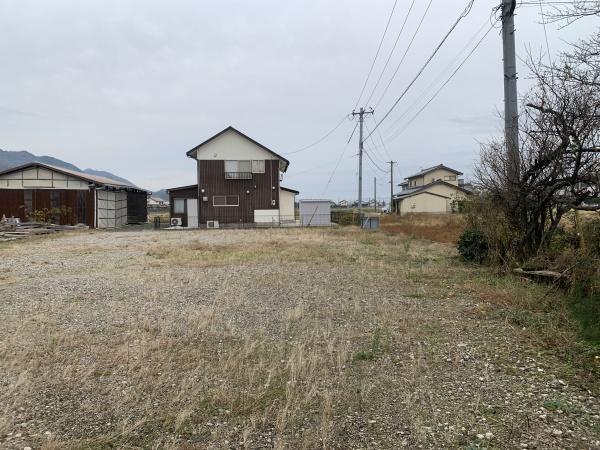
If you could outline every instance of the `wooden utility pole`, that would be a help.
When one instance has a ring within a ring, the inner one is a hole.
[[[520,178],[519,130],[518,125],[517,69],[516,64],[515,38],[514,15],[516,4],[516,0],[502,0],[502,26],[503,48],[504,82],[504,96],[505,134],[508,168],[508,172],[509,188],[511,191],[515,189]]]
[[[363,132],[364,114],[373,114],[374,111],[371,107],[370,110],[365,110],[362,106],[358,113],[353,110],[352,114],[353,116],[358,115],[359,117],[359,172],[358,201],[358,207],[359,223],[362,229],[362,169],[363,147]]]

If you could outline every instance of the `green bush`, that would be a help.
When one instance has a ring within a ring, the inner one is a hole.
[[[486,236],[481,230],[475,229],[466,229],[461,235],[458,242],[458,250],[461,256],[467,261],[481,264],[487,260],[488,254],[488,242]]]

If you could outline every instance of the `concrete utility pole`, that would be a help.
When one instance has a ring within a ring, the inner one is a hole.
[[[363,147],[363,132],[364,114],[373,114],[374,111],[371,107],[368,111],[361,107],[358,113],[353,110],[352,114],[353,116],[358,115],[359,117],[359,172],[358,201],[358,206],[359,224],[362,229],[362,169]]]
[[[389,161],[390,167],[390,203],[388,209],[388,213],[392,213],[394,207],[393,202],[394,185],[393,176],[393,167],[394,161]]]
[[[516,60],[515,41],[514,13],[516,6],[516,0],[502,0],[502,25],[503,47],[504,80],[505,122],[505,134],[508,166],[509,172],[510,189],[515,188],[520,176],[519,136],[518,121],[517,75]]]
[[[376,213],[377,211],[377,180],[375,176],[374,178],[374,207]]]

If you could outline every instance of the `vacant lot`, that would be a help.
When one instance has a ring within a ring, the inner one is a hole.
[[[555,290],[512,279],[499,278],[459,262],[452,247],[390,233],[373,234],[354,230],[288,230],[271,230],[144,232],[88,232],[7,244],[0,247],[0,447],[5,448],[291,448],[600,448],[600,414],[597,386],[598,355],[590,348],[580,346],[567,314],[546,312],[548,303],[557,301]]]

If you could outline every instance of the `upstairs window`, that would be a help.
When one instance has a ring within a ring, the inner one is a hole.
[[[216,195],[218,196],[213,196],[213,206],[217,207],[220,206],[239,206],[239,196],[235,195]]]
[[[225,176],[226,179],[252,179],[252,170],[253,166],[252,161],[248,160],[228,160],[224,162]]]
[[[447,181],[456,181],[456,175],[446,175],[448,176],[444,176],[444,180]]]
[[[265,160],[252,160],[252,173],[264,173],[265,171]]]

